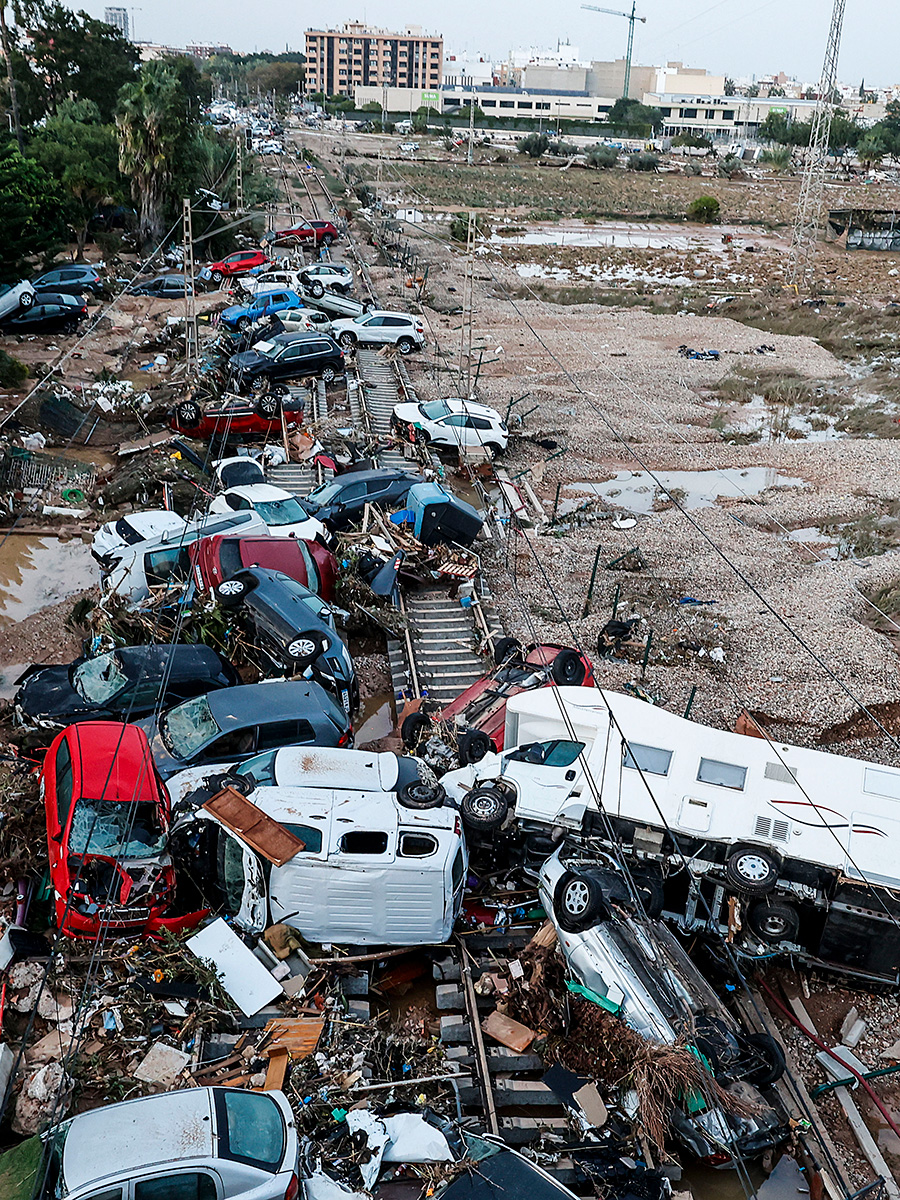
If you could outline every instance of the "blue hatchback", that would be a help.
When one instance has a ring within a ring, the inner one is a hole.
[[[220,322],[228,328],[244,330],[261,317],[286,309],[304,307],[304,301],[297,293],[289,290],[277,290],[256,295],[251,302],[245,305],[236,305],[225,308],[220,315]]]

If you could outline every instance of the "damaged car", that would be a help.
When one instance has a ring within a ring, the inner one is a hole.
[[[204,405],[197,399],[189,397],[176,404],[169,416],[169,424],[171,428],[192,438],[209,438],[220,436],[224,439],[252,435],[282,435],[282,413],[287,427],[292,428],[302,421],[305,401],[302,396],[263,394],[251,399],[232,396]]]
[[[324,525],[318,520],[310,516],[294,494],[282,488],[266,483],[253,483],[228,488],[215,497],[209,508],[210,514],[222,514],[252,511],[265,523],[267,532],[272,536],[310,539],[327,536]]]
[[[212,592],[224,581],[246,568],[260,567],[283,573],[330,603],[334,601],[338,564],[334,554],[317,539],[272,537],[231,537],[227,535],[218,535],[195,542],[189,550],[195,584],[199,592]]]
[[[166,917],[175,899],[175,871],[167,847],[170,813],[169,797],[154,766],[147,737],[137,726],[112,722],[84,722],[67,727],[51,742],[41,771],[40,792],[45,808],[51,879],[57,928],[67,936],[96,938],[102,933],[154,932],[189,928],[203,918],[203,911],[180,917]]]
[[[404,503],[411,487],[421,482],[421,476],[397,468],[375,468],[366,470],[347,471],[311,491],[302,501],[304,508],[333,531],[342,531],[361,519],[366,505],[374,505],[380,508],[390,508]]]
[[[14,711],[20,725],[59,728],[82,720],[128,720],[148,715],[158,707],[168,707],[197,695],[238,684],[241,680],[231,663],[205,644],[176,644],[127,646],[94,656],[83,656],[66,665],[35,665],[18,680],[22,685],[14,697]]]
[[[732,1166],[782,1144],[790,1135],[789,1127],[758,1091],[775,1083],[785,1071],[785,1059],[779,1044],[768,1034],[745,1032],[724,1006],[672,934],[650,916],[662,906],[652,877],[624,874],[610,855],[587,853],[579,846],[564,845],[544,863],[539,875],[539,896],[556,929],[561,951],[572,974],[604,1008],[619,1015],[626,1024],[651,1042],[673,1045],[685,1042],[699,1056],[717,1083],[739,1103],[732,1110],[692,1092],[673,1110],[670,1121],[674,1137],[701,1161],[713,1166]]]

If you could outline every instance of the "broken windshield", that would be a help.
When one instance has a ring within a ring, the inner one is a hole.
[[[102,704],[113,698],[124,686],[127,680],[118,663],[114,653],[107,653],[86,661],[74,670],[72,683],[82,699],[92,703]]]
[[[210,740],[219,734],[221,730],[212,713],[206,696],[201,696],[177,706],[160,718],[159,729],[164,743],[169,752],[174,756],[183,759],[189,759]]]
[[[127,801],[95,800],[81,797],[75,804],[69,837],[69,852],[77,854],[88,853],[126,859],[138,859],[160,854],[164,847],[164,835],[155,805],[148,802],[131,803]]]

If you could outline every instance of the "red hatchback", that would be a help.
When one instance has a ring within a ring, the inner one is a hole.
[[[287,229],[276,231],[270,235],[272,245],[280,245],[289,246],[311,241],[329,246],[341,236],[338,230],[330,221],[318,221],[304,222]]]
[[[287,427],[291,428],[302,422],[304,405],[302,400],[270,393],[261,394],[257,399],[235,397],[204,407],[196,400],[190,397],[179,402],[169,414],[169,424],[171,428],[192,438],[208,438],[216,435],[233,436],[255,434],[274,436],[280,438],[282,430],[281,414],[283,410]]]
[[[590,661],[578,651],[553,644],[538,644],[523,648],[515,638],[501,638],[495,645],[496,669],[463,692],[450,704],[433,716],[421,710],[409,714],[403,721],[400,732],[406,746],[411,749],[435,724],[456,730],[456,744],[462,765],[479,761],[489,752],[503,749],[506,704],[511,697],[532,688],[556,685],[595,687],[596,682]]]
[[[154,767],[147,736],[135,725],[98,721],[70,725],[52,741],[43,764],[40,786],[46,817],[50,865],[57,927],[66,935],[95,938],[103,932],[152,933],[167,928],[174,932],[194,926],[205,915],[204,911],[169,919],[164,917],[175,897],[175,871],[166,847],[170,815],[170,799]]]
[[[201,592],[210,592],[239,571],[251,567],[269,568],[284,573],[330,603],[334,600],[338,563],[333,553],[318,541],[306,539],[271,537],[239,537],[217,535],[201,539],[188,547],[196,585]]]
[[[213,283],[219,284],[226,278],[230,278],[248,273],[257,268],[269,264],[269,259],[264,252],[257,250],[243,250],[227,256],[219,261],[208,265],[201,273],[201,278],[210,278]]]

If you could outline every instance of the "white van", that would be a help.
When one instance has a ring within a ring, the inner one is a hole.
[[[590,835],[610,850],[626,855],[655,883],[662,908],[685,929],[735,932],[734,908],[739,914],[739,938],[752,950],[770,953],[775,946],[860,977],[900,982],[900,769],[705,727],[626,695],[578,688],[546,688],[523,693],[507,702],[504,752],[442,777],[442,784],[459,804],[468,829],[496,830],[515,817],[523,830],[571,830]]]

